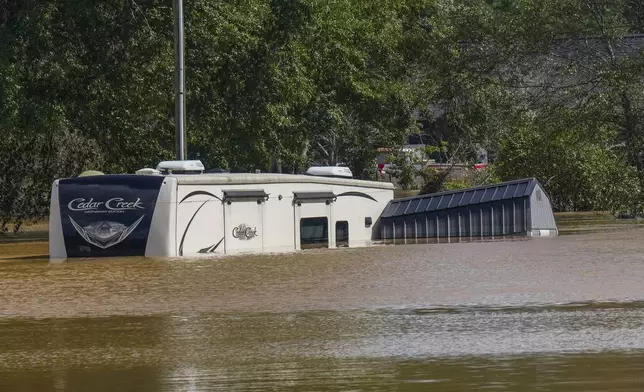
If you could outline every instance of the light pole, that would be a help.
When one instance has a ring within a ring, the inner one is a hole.
[[[184,86],[185,82],[184,73],[184,27],[183,0],[174,0],[175,28],[175,45],[176,57],[175,68],[176,72],[175,89],[175,117],[176,139],[176,154],[177,160],[184,160],[186,156],[187,152],[185,140],[185,107]]]

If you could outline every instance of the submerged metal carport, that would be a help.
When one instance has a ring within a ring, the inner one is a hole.
[[[486,186],[391,200],[381,215],[381,239],[388,240],[423,238],[458,237],[480,238],[484,237],[521,235],[534,236],[550,236],[559,234],[557,228],[549,198],[535,177]]]

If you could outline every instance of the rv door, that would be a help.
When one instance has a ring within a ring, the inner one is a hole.
[[[268,196],[263,191],[249,190],[244,190],[240,191],[224,191],[224,211],[225,233],[225,254],[262,252],[264,247],[263,240],[265,202]]]

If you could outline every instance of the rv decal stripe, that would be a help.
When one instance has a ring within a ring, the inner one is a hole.
[[[211,196],[221,201],[221,198],[213,194],[206,191],[200,190],[189,193],[178,203],[180,204],[186,200],[194,196],[200,195],[204,195]]]
[[[179,254],[181,256],[183,256],[183,246],[185,238],[190,227],[192,222],[200,210],[208,201],[204,201],[198,209],[197,209],[188,223],[184,232],[182,236],[181,243],[180,241]]]
[[[131,234],[136,228],[143,219],[145,215],[143,215],[134,223],[123,232],[119,238],[117,243],[121,242]]]
[[[376,202],[377,202],[377,200],[371,196],[365,193],[354,191],[349,191],[351,192],[347,192],[337,195],[338,197],[345,196],[353,196],[360,197],[372,200]]]
[[[213,253],[219,246],[224,240],[224,237],[222,237],[222,239],[217,243],[216,244],[200,250],[199,253]]]
[[[90,240],[88,235],[79,224],[75,222],[71,216],[70,215],[69,219],[75,229],[78,233],[78,234],[82,236],[83,240],[84,238],[86,242],[91,243],[91,240]]]

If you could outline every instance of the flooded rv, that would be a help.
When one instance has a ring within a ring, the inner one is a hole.
[[[156,169],[146,168],[127,175],[104,175],[100,173],[55,181],[52,188],[49,233],[50,260],[119,256],[187,257],[258,253],[287,252],[313,248],[363,247],[378,243],[437,238],[475,238],[507,236],[556,236],[558,232],[548,195],[536,179],[530,178],[480,187],[394,200],[394,186],[390,183],[354,179],[347,167],[312,167],[303,175],[263,173],[205,173],[201,161],[167,161],[159,164]]]
[[[146,256],[168,257],[267,252],[284,252],[317,247],[356,247],[369,245],[379,237],[378,218],[393,197],[393,185],[389,183],[356,180],[347,167],[313,167],[304,175],[261,173],[203,173],[203,165],[198,161],[170,161],[160,163],[156,169],[140,169],[137,174],[119,175],[95,175],[56,180],[52,189],[50,224],[50,258],[56,260],[74,257]]]

